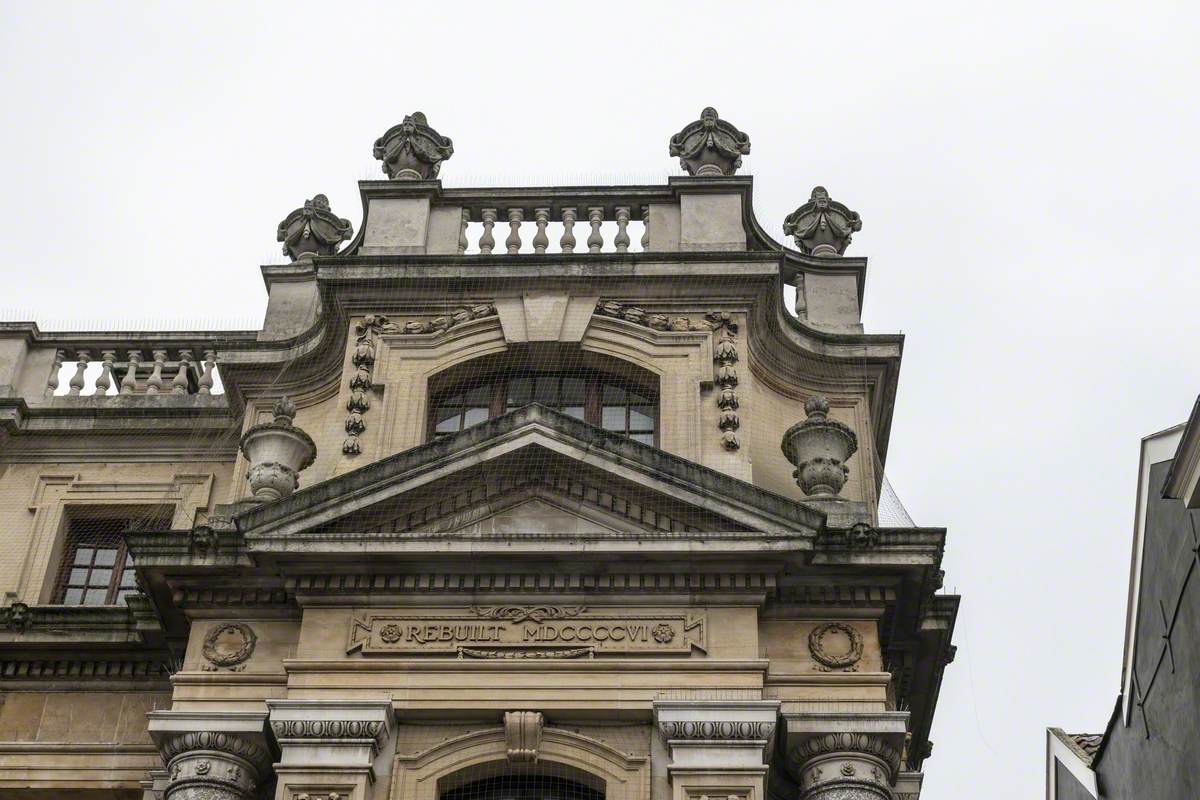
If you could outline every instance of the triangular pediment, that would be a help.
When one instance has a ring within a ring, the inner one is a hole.
[[[430,536],[501,540],[512,537],[665,537],[707,533],[738,534],[769,533],[794,538],[811,537],[824,521],[819,512],[657,449],[602,430],[543,407],[534,405],[315,485],[277,502],[261,506],[238,516],[238,526],[255,549],[274,549],[269,542],[304,536],[316,542],[353,539],[364,549],[371,540],[401,542]]]

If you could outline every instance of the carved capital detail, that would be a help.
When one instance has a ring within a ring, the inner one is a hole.
[[[182,798],[201,797],[217,800],[250,800],[259,784],[269,773],[272,759],[269,753],[257,744],[227,733],[208,731],[200,731],[172,736],[160,744],[160,753],[167,766],[168,780],[164,796],[168,798]]]
[[[537,762],[544,725],[544,717],[540,712],[519,711],[504,713],[504,727],[506,742],[506,755],[511,764],[528,764]]]
[[[274,720],[270,723],[272,732],[279,741],[306,739],[328,740],[333,739],[343,740],[348,739],[366,740],[379,744],[386,737],[387,729],[382,720],[362,720],[298,719],[296,720]]]

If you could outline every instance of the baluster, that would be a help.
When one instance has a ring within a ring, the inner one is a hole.
[[[644,231],[640,240],[640,243],[643,251],[648,251],[650,247],[650,233],[649,226],[650,210],[648,206],[643,209],[642,218],[644,227]]]
[[[604,214],[604,209],[600,207],[592,207],[588,209],[591,230],[587,242],[589,253],[600,253],[604,241],[601,235],[600,229]]]
[[[96,379],[94,396],[105,396],[112,384],[112,370],[116,355],[116,351],[102,351],[102,364],[101,375]]]
[[[55,394],[60,382],[60,373],[66,355],[64,350],[59,349],[55,351],[54,359],[51,372],[47,382],[46,396],[51,397]]]
[[[76,350],[76,357],[77,362],[76,371],[69,381],[69,395],[74,396],[80,395],[85,383],[85,373],[87,366],[90,361],[90,353],[86,350]]]
[[[125,395],[132,394],[137,390],[137,370],[141,357],[141,350],[127,350],[128,367],[120,386],[120,393]]]
[[[214,384],[215,355],[215,351],[205,349],[204,353],[203,372],[199,380],[199,394],[211,394],[211,390]]]
[[[480,251],[482,255],[488,255],[492,253],[495,245],[495,240],[492,231],[492,229],[497,219],[497,209],[482,209],[481,213],[484,232],[479,241]]]
[[[614,240],[614,245],[617,252],[622,253],[627,252],[631,241],[627,229],[630,218],[630,208],[626,207],[617,207],[615,211],[618,230]]]
[[[508,254],[517,254],[521,246],[521,240],[519,230],[523,220],[523,209],[508,209],[510,232],[505,242]]]
[[[188,392],[189,383],[188,374],[192,357],[192,351],[188,349],[184,349],[179,351],[179,366],[177,374],[172,382],[172,392],[175,394],[184,394]]]
[[[470,213],[469,209],[463,209],[460,225],[460,231],[458,243],[458,254],[464,254],[468,246],[467,230],[470,219]]]
[[[163,385],[163,378],[162,374],[167,356],[167,350],[153,350],[152,353],[154,361],[154,365],[152,373],[148,379],[147,383],[146,394],[151,395],[160,393]]]
[[[560,244],[561,252],[565,254],[573,253],[576,243],[576,239],[572,231],[577,219],[577,213],[575,208],[564,208],[562,211],[562,219],[564,227],[563,233],[560,239]]]
[[[549,208],[539,208],[535,210],[535,223],[537,227],[537,231],[532,240],[535,254],[545,254],[549,242],[546,230],[548,224]]]

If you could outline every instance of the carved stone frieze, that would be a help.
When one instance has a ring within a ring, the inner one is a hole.
[[[350,220],[339,218],[331,212],[328,198],[323,194],[318,194],[304,202],[303,206],[293,211],[277,226],[277,241],[283,242],[283,253],[293,261],[307,255],[331,255],[335,253],[340,243],[350,239],[354,231]]]
[[[429,180],[437,177],[440,170],[440,163],[452,157],[453,147],[451,139],[441,135],[429,125],[424,112],[413,112],[386,132],[374,143],[373,156],[382,162],[382,170],[392,179]]]
[[[708,107],[702,111],[699,119],[688,124],[669,141],[669,155],[680,158],[680,165],[690,176],[732,176],[742,164],[741,156],[750,153],[750,137],[725,120],[721,119],[714,108]]]
[[[807,641],[810,654],[818,663],[815,668],[821,671],[831,671],[835,670],[856,671],[858,663],[862,659],[864,645],[862,635],[852,626],[839,622],[831,622],[816,626],[809,634]]]
[[[595,653],[595,647],[559,648],[553,648],[542,650],[509,650],[483,649],[467,647],[458,647],[457,652],[459,658],[482,659],[518,660],[533,659],[569,659],[587,657],[593,657]]]
[[[385,723],[380,720],[346,719],[288,719],[288,720],[271,720],[271,731],[280,742],[303,739],[355,739],[370,740],[380,744],[388,732]]]
[[[659,728],[667,740],[720,740],[765,741],[770,739],[773,735],[776,723],[772,721],[693,720],[676,720],[672,721],[660,721]]]
[[[506,744],[506,757],[511,764],[531,764],[537,762],[544,725],[544,716],[539,712],[525,711],[505,712],[503,720]]]
[[[784,234],[793,236],[796,246],[805,254],[821,257],[842,255],[850,244],[853,233],[862,229],[861,216],[841,203],[832,200],[824,187],[817,186],[812,191],[809,201],[798,208],[784,220]]]
[[[620,319],[660,331],[707,331],[712,329],[706,324],[693,322],[687,316],[676,316],[672,317],[659,313],[649,313],[637,306],[625,304],[609,300],[600,300],[597,305],[595,313],[599,315]]]
[[[472,607],[473,611],[482,618],[501,619],[516,623],[524,622],[530,620],[537,622],[543,622],[550,619],[562,619],[576,617],[587,609],[583,606],[497,606],[493,607]]]
[[[231,671],[241,671],[245,669],[245,663],[253,654],[257,641],[257,636],[249,626],[242,623],[229,622],[214,626],[205,638],[202,649],[202,655],[210,664],[202,666],[202,670],[214,671],[225,667]]]

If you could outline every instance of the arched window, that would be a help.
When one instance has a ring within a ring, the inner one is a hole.
[[[441,793],[439,800],[605,800],[603,791],[565,777],[537,774],[520,774],[508,773],[479,779]]]
[[[492,374],[480,380],[462,383],[434,394],[430,406],[429,439],[446,436],[532,403],[539,403],[571,416],[646,444],[655,445],[658,427],[658,402],[654,392],[628,380],[595,370],[569,370],[565,371],[522,371]]]

